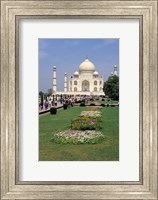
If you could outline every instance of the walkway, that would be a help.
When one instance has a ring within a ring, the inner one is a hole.
[[[50,110],[50,109],[49,107],[46,111],[45,109],[39,110],[39,114],[43,114],[49,112]],[[63,107],[63,103],[62,105],[59,101],[57,104],[57,107],[56,108],[58,109]],[[53,107],[55,107],[54,105]]]

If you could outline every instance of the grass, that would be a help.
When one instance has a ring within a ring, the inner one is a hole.
[[[105,136],[105,140],[98,144],[81,144],[77,145],[69,144],[56,144],[51,141],[52,136],[56,132],[69,129],[71,125],[71,120],[77,117],[82,111],[86,109],[85,107],[74,107],[67,110],[58,110],[57,115],[53,115],[47,114],[39,117],[39,160],[44,161],[115,161],[119,160],[119,108],[117,107],[110,108],[105,107],[101,109],[102,113],[102,120],[101,124],[103,128],[102,131]]]

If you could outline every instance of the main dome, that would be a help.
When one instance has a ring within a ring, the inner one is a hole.
[[[86,58],[79,66],[79,70],[82,71],[95,71],[95,67],[93,63],[88,59]]]

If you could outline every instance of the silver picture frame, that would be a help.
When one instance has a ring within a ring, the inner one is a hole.
[[[22,0],[17,1],[15,0],[1,0],[1,71],[0,76],[1,90],[1,104],[0,108],[1,114],[1,174],[0,182],[1,186],[1,199],[157,199],[157,109],[157,48],[157,0],[147,1],[143,0],[127,1],[122,0],[110,1],[106,0],[82,1],[77,0],[72,1],[52,0],[48,1],[40,0],[30,0],[26,1]],[[104,181],[70,182],[64,181],[52,182],[48,181],[42,182],[33,181],[29,182],[25,182],[19,181],[19,161],[18,157],[19,151],[19,104],[18,100],[19,96],[19,39],[19,20],[24,18],[33,19],[45,18],[74,19],[102,19],[106,18],[119,19],[139,19],[140,31],[139,37],[140,43],[140,53],[139,57],[140,61],[139,92],[140,95],[139,108],[140,141],[139,154],[140,159],[139,164],[139,181],[126,181],[114,182]],[[12,100],[10,104],[10,99]]]

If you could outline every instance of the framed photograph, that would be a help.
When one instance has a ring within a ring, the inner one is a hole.
[[[42,38],[38,42],[39,50],[39,139],[39,160],[42,161],[119,161],[119,77],[118,73],[119,53],[119,39],[107,38],[109,39],[85,38],[81,39],[73,38],[68,39],[58,38],[48,38],[50,39]],[[98,73],[97,66],[87,57],[85,56],[87,52],[98,64]],[[76,65],[76,60],[81,61],[76,70],[73,65]],[[51,67],[46,67],[46,63],[50,66],[52,65],[52,60],[57,64]],[[107,74],[107,79],[104,85],[104,74]],[[107,133],[105,138],[104,132]],[[43,141],[46,141],[45,146]],[[44,124],[46,120],[48,123]]]
[[[36,0],[32,1],[6,1],[1,0],[1,111],[1,199],[157,199],[157,0],[149,1],[125,1],[121,0],[115,1],[40,1]]]

